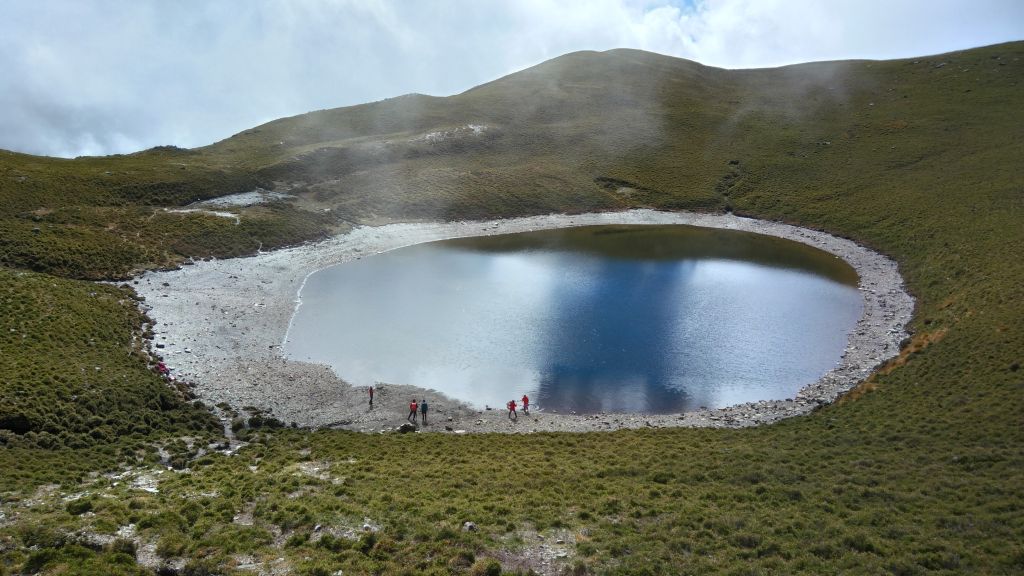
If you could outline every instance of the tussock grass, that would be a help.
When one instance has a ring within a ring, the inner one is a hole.
[[[40,274],[0,269],[0,301],[4,312],[0,348],[4,361],[0,366],[0,442],[6,446],[78,449],[109,445],[130,437],[139,442],[157,430],[212,431],[208,413],[185,402],[187,393],[170,387],[147,366],[150,360],[141,328],[145,322],[129,289],[70,280]]]
[[[197,151],[162,149],[121,157],[59,160],[0,153],[0,318],[0,414],[6,417],[0,453],[0,573],[140,574],[127,543],[97,545],[87,537],[135,524],[139,544],[153,543],[160,556],[188,558],[185,573],[241,573],[239,563],[284,560],[295,574],[476,574],[529,569],[528,557],[560,538],[570,556],[560,564],[571,574],[942,573],[1012,574],[1024,571],[1024,425],[1024,307],[1024,194],[1021,142],[1024,43],[1013,43],[938,56],[898,61],[821,63],[770,70],[726,71],[635,51],[572,54],[448,99],[413,96],[275,121]],[[651,430],[590,434],[368,436],[344,432],[238,427],[248,445],[232,456],[198,453],[181,438],[212,435],[212,420],[149,373],[142,346],[147,322],[132,307],[130,291],[67,278],[119,277],[138,267],[167,265],[188,256],[230,255],[318,236],[343,222],[417,218],[465,218],[634,207],[725,210],[817,228],[854,239],[895,257],[918,303],[912,340],[898,359],[877,371],[857,394],[808,416],[753,430]],[[292,189],[299,201],[242,211],[242,225],[212,217],[161,214],[160,208],[257,186]],[[155,474],[155,444],[170,446],[188,472],[163,471],[155,494],[96,473],[127,464],[133,477]],[[422,135],[446,131],[454,135],[433,143]],[[486,125],[479,134],[458,127]]]

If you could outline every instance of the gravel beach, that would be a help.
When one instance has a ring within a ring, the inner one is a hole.
[[[334,427],[366,432],[390,431],[405,422],[408,399],[426,394],[431,402],[430,424],[420,430],[452,433],[614,430],[624,428],[695,426],[736,427],[759,425],[802,414],[830,402],[866,378],[877,365],[897,355],[914,308],[913,298],[905,291],[895,261],[847,240],[824,233],[782,224],[727,215],[632,210],[623,212],[544,216],[487,221],[391,224],[377,227],[361,227],[328,240],[237,259],[200,261],[173,271],[148,272],[134,279],[134,287],[145,300],[141,305],[155,322],[154,354],[162,355],[176,377],[192,384],[197,395],[207,404],[227,403],[236,408],[251,407],[265,410],[284,422],[310,427]],[[537,411],[510,423],[504,410],[480,410],[436,392],[397,383],[380,384],[371,410],[366,389],[349,386],[326,366],[285,359],[280,352],[305,279],[318,269],[410,245],[449,238],[501,234],[552,228],[605,224],[680,224],[747,231],[795,240],[837,255],[852,265],[860,276],[859,290],[863,297],[863,315],[849,335],[845,351],[833,369],[788,400],[758,402],[670,415],[620,414],[574,415]]]

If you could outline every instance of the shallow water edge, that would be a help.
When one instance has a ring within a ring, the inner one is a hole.
[[[868,376],[877,365],[897,355],[915,304],[905,290],[895,262],[854,242],[820,232],[778,223],[726,215],[634,210],[622,212],[575,215],[552,215],[480,222],[412,223],[360,228],[329,240],[245,258],[201,262],[174,271],[150,272],[135,279],[148,314],[156,321],[158,350],[180,377],[194,384],[197,394],[208,403],[227,402],[235,407],[252,406],[272,411],[280,420],[315,427],[330,426],[370,432],[391,429],[404,421],[408,399],[425,391],[399,384],[385,384],[369,410],[364,389],[348,386],[324,366],[286,360],[278,353],[291,321],[300,287],[310,274],[327,266],[410,245],[448,238],[502,234],[561,227],[609,224],[679,224],[746,231],[796,240],[836,255],[848,262],[859,274],[864,313],[849,336],[845,350],[837,366],[789,400],[748,403],[715,410],[700,410],[676,415],[602,414],[585,416],[539,413],[509,423],[503,411],[479,411],[431,392],[435,421],[426,430],[526,432],[548,430],[584,431],[653,426],[751,426],[803,414],[832,401]]]
[[[327,364],[348,383],[366,386],[379,382],[402,382],[438,391],[479,408],[503,405],[528,393],[535,411],[667,414],[789,397],[833,367],[863,309],[855,270],[840,258],[799,242],[746,232],[679,225],[580,226],[429,242],[326,268],[310,276],[299,295],[304,304],[296,310],[283,352],[290,359]]]

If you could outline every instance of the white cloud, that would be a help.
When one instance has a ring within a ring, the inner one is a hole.
[[[264,121],[309,110],[360,103],[411,92],[448,95],[573,50],[631,47],[683,57],[722,67],[758,67],[824,59],[908,57],[1024,38],[1024,3],[1015,0],[937,1],[699,0],[693,3],[656,0],[452,0],[426,3],[395,0],[327,0],[200,2],[38,0],[30,3],[0,0],[0,148],[59,155],[125,152],[160,144],[202,146]]]

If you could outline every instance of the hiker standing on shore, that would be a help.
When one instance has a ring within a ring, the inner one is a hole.
[[[524,394],[521,400],[523,409],[523,413],[527,415],[529,414],[529,400],[528,395]]]
[[[373,404],[374,396],[374,388],[372,385],[368,387],[369,400],[369,404],[372,408]]]
[[[427,425],[427,420],[428,404],[426,399],[423,399],[419,405],[420,414],[421,414],[422,425]]]
[[[515,400],[510,400],[507,405],[508,411],[509,409],[508,417],[513,420],[517,419],[518,415],[516,411],[516,404]]]
[[[410,411],[407,417],[407,421],[408,420],[415,424],[418,406],[416,399],[413,399],[409,406]]]

